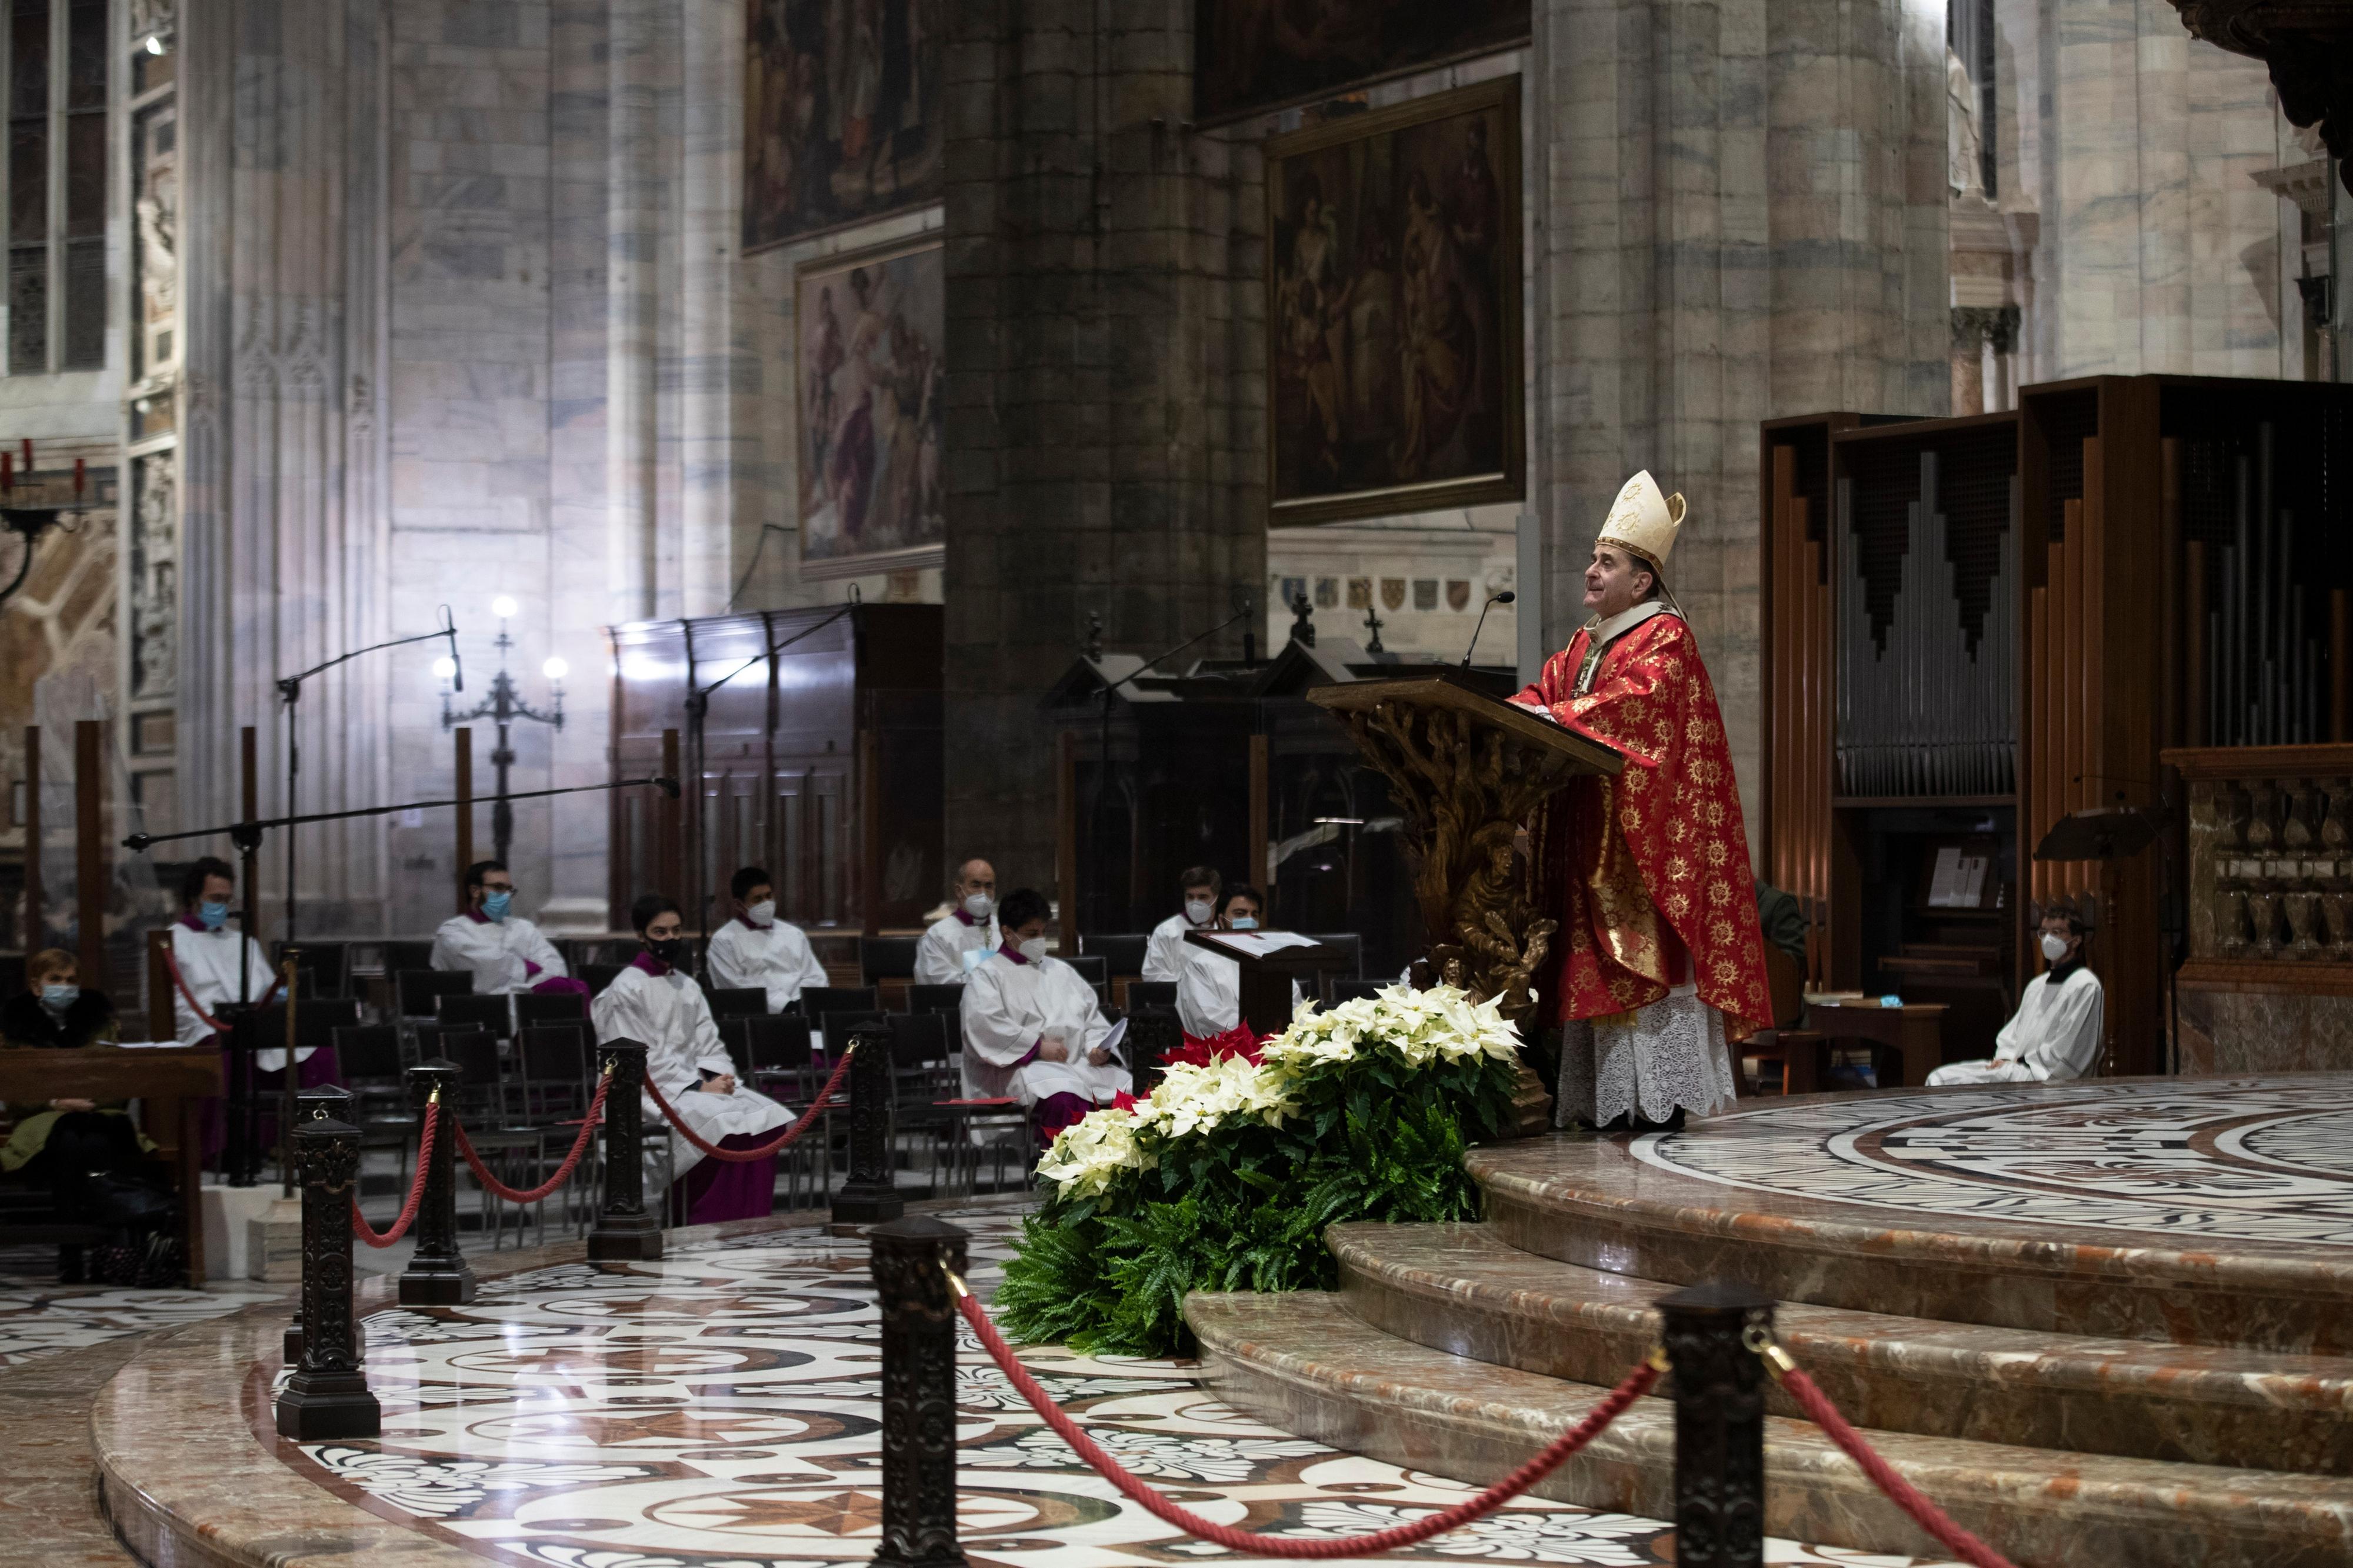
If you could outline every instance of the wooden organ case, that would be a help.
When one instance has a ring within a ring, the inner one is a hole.
[[[2168,1069],[2168,992],[2191,881],[2182,783],[2159,756],[2167,748],[2308,744],[2342,738],[2353,659],[2348,653],[2344,595],[2353,584],[2353,497],[2346,489],[2353,388],[2308,384],[2151,376],[2093,378],[2023,388],[2017,411],[1941,420],[1838,412],[1768,422],[1761,429],[1767,879],[1797,893],[1816,922],[1808,965],[1810,984],[1948,1002],[1947,1058],[1982,1057],[2020,986],[2040,967],[2029,932],[2032,907],[2063,897],[2095,910],[2090,961],[2106,986],[2107,1072]],[[2147,852],[2114,864],[2035,862],[2031,849],[2069,812],[2118,805],[2153,809],[2171,826]]]
[[[698,886],[713,924],[727,918],[728,879],[739,866],[759,863],[775,875],[778,914],[815,936],[913,929],[944,895],[943,616],[936,605],[861,605],[621,625],[608,629],[615,660],[611,721],[615,778],[662,773],[665,731],[680,731],[681,778],[695,769],[684,709],[690,691],[736,673],[711,693],[697,787],[670,814],[646,791],[616,792],[611,826],[610,915],[616,931],[628,930],[628,906],[638,893],[659,888],[687,906],[690,929],[699,929],[691,905]],[[819,942],[821,957],[854,962],[854,944]],[[702,844],[699,882],[686,846]]]

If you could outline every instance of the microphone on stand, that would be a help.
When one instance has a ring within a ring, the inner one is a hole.
[[[441,610],[444,625],[442,634],[447,637],[453,668],[453,691],[459,694],[463,692],[462,662],[457,642],[453,617],[448,605],[443,605]]]
[[[1510,605],[1515,603],[1516,595],[1514,591],[1506,589],[1498,592],[1489,596],[1482,607],[1470,645],[1461,662],[1461,668],[1470,668],[1480,633],[1483,628],[1483,622],[1489,608],[1497,604]]]
[[[681,785],[677,779],[667,776],[656,776],[650,782],[658,787],[670,799],[678,799],[681,795]]]

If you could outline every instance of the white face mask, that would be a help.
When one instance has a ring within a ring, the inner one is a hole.
[[[774,922],[776,905],[773,900],[767,900],[749,907],[746,912],[749,921],[755,925],[765,926]]]
[[[2054,963],[2061,962],[2066,955],[2068,943],[2065,938],[2045,932],[2041,938],[2042,952],[2048,962]]]
[[[1184,909],[1185,917],[1189,923],[1197,926],[1208,923],[1214,913],[1212,903],[1204,900],[1193,900],[1186,902]]]
[[[995,909],[995,901],[988,894],[975,893],[966,896],[961,903],[965,913],[976,921],[984,921],[989,918]]]
[[[1027,959],[1035,962],[1049,956],[1049,940],[1042,936],[1024,939],[1018,945],[1018,951]]]

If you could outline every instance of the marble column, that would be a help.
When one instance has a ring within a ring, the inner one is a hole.
[[[1757,423],[1766,417],[1827,408],[1943,414],[1949,399],[1943,9],[1899,0],[1854,5],[1821,0],[1556,0],[1538,6],[1532,69],[1538,142],[1528,156],[1547,174],[1537,215],[1537,299],[1529,347],[1536,378],[1535,457],[1550,563],[1544,601],[1546,642],[1558,647],[1580,620],[1578,577],[1594,532],[1625,476],[1645,466],[1692,503],[1668,577],[1698,635],[1726,718],[1753,835],[1758,758]]]
[[[264,809],[283,804],[286,729],[271,680],[386,636],[383,497],[374,399],[380,383],[381,171],[384,89],[380,8],[362,4],[297,4],[290,0],[191,0],[183,14],[187,428],[182,630],[184,816],[194,825],[227,818],[237,806],[236,727],[260,726]],[[360,664],[308,683],[300,706],[302,805],[313,809],[374,792],[382,776],[383,668]],[[382,889],[375,827],[306,832],[301,878],[308,930],[339,929]],[[284,844],[273,841],[265,855],[265,922],[277,929]]]
[[[950,517],[945,567],[948,858],[984,854],[996,860],[1001,886],[1050,885],[1053,845],[1050,754],[1037,697],[1075,658],[1091,612],[1102,615],[1106,647],[1149,655],[1227,619],[1260,591],[1265,559],[1262,405],[1261,166],[1257,148],[1188,133],[1193,45],[1187,5],[1106,5],[1093,0],[985,0],[955,6],[947,69],[946,350],[950,365],[944,468]],[[1236,655],[1246,622],[1195,654]]]

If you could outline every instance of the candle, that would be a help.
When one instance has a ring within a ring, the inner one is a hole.
[[[14,467],[12,455],[0,450],[0,491],[5,491],[13,489]]]
[[[78,500],[84,494],[86,481],[86,462],[84,458],[77,457],[74,462],[73,485],[75,494]]]

